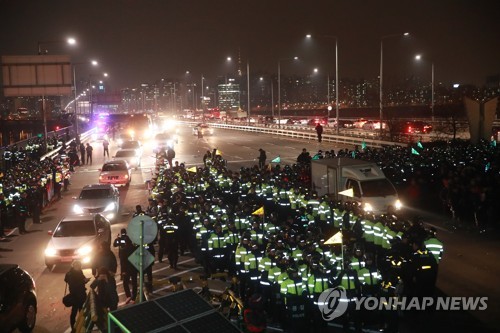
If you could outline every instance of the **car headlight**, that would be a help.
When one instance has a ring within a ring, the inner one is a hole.
[[[395,205],[394,205],[396,210],[400,210],[402,208],[402,204],[400,200],[398,200],[400,199],[396,200]]]
[[[55,256],[57,253],[57,252],[54,248],[50,247],[47,247],[45,251],[45,255],[51,257],[51,256]]]
[[[122,145],[123,143],[123,139],[118,139],[117,141],[118,145]]]
[[[73,210],[74,213],[77,214],[83,214],[84,212],[83,208],[78,205],[74,205]]]
[[[116,205],[113,201],[112,203],[108,204],[104,210],[105,212],[114,210],[116,209]]]
[[[369,212],[373,211],[373,206],[369,203],[365,203],[364,206],[364,208],[363,208],[365,212]]]
[[[168,140],[167,142],[167,146],[173,148],[174,144],[174,140]]]
[[[87,255],[92,252],[92,247],[88,245],[84,245],[86,246],[83,246],[76,251],[77,254],[83,256]]]

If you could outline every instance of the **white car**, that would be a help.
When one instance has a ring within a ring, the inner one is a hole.
[[[119,201],[120,194],[118,190],[114,185],[108,184],[93,184],[84,186],[79,196],[74,198],[76,202],[73,206],[73,214],[94,214],[99,213],[105,216],[109,220],[115,219],[118,215],[120,202]]]
[[[119,149],[113,157],[116,160],[125,160],[128,162],[129,166],[136,169],[140,167],[141,163],[141,157],[136,150],[132,149]]]
[[[130,140],[122,142],[122,143],[120,147],[122,149],[133,149],[136,151],[137,155],[141,157],[143,152],[143,150],[141,142],[137,140]]]
[[[76,215],[63,218],[59,223],[54,231],[47,232],[52,236],[45,250],[45,264],[50,269],[57,264],[69,264],[76,260],[80,260],[84,266],[91,266],[95,254],[99,250],[99,245],[103,242],[111,243],[111,227],[110,223],[105,217],[99,214],[93,215]]]
[[[101,169],[99,169],[100,173],[99,178],[99,184],[112,184],[116,186],[128,186],[131,181],[131,168],[126,160],[112,160],[104,163]]]

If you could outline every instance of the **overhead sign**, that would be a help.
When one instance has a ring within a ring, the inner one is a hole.
[[[34,55],[30,56],[1,56],[3,86],[4,96],[9,97],[42,96],[52,96],[71,95],[73,86],[72,81],[72,72],[70,58],[68,55]]]
[[[135,217],[130,221],[127,229],[127,233],[132,242],[136,244],[141,244],[141,235],[143,236],[142,243],[146,244],[150,243],[157,237],[158,227],[155,221],[150,217],[146,215],[140,215]]]

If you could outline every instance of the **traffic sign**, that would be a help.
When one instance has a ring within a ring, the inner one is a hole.
[[[140,247],[139,247],[128,257],[129,263],[130,261],[139,272],[141,271],[141,265],[140,267],[141,260]],[[148,267],[154,262],[155,258],[147,249],[143,249],[143,253],[142,255],[143,259],[143,263],[142,268],[143,271]]]
[[[129,223],[127,230],[127,234],[134,244],[141,245],[141,234],[143,237],[142,244],[147,244],[152,242],[156,238],[158,230],[158,227],[155,221],[150,217],[146,215],[138,215],[132,219]]]

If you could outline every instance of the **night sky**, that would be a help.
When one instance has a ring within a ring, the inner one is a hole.
[[[236,72],[238,64],[225,61],[228,55],[236,61],[240,50],[243,72],[249,61],[251,75],[259,73],[276,74],[279,59],[300,56],[300,63],[281,62],[282,74],[309,74],[315,66],[322,73],[335,74],[334,39],[320,36],[338,36],[339,70],[341,78],[364,79],[377,79],[379,71],[381,38],[385,35],[410,32],[411,38],[384,38],[384,79],[397,80],[412,76],[430,80],[432,61],[435,66],[435,81],[447,84],[454,83],[483,85],[487,76],[500,74],[500,2],[493,0],[398,0],[312,0],[308,1],[288,0],[86,0],[0,0],[0,55],[19,55],[36,54],[38,41],[63,40],[70,35],[78,40],[78,47],[70,48],[60,44],[51,44],[46,46],[50,54],[70,54],[73,62],[82,62],[95,57],[102,65],[91,73],[109,72],[112,88],[136,87],[142,83],[150,83],[162,78],[185,79],[186,69],[191,72],[189,80],[199,80],[202,74],[209,80]],[[321,38],[306,42],[304,37],[308,32]],[[425,60],[420,63],[415,62],[414,55],[421,52]],[[87,75],[92,70],[79,67],[78,76]]]

